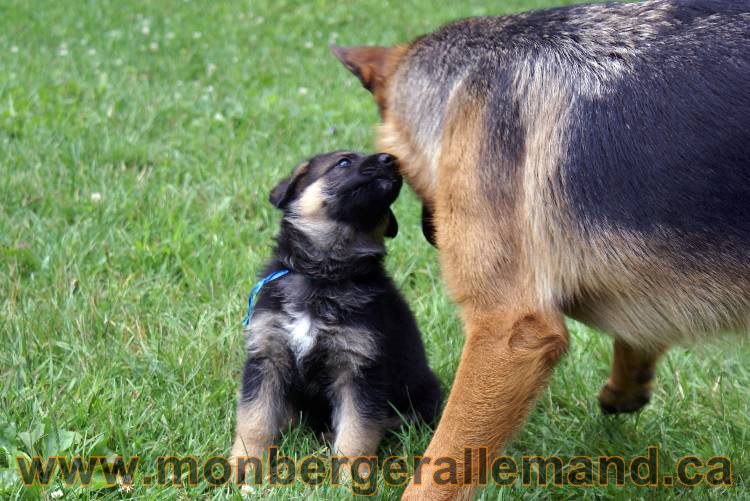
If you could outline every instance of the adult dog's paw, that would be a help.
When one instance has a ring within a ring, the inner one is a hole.
[[[600,391],[598,398],[601,409],[604,414],[632,413],[641,410],[645,405],[649,403],[651,396],[651,392],[650,388],[644,386],[632,388],[630,391],[624,391],[613,388],[610,384],[606,384]]]

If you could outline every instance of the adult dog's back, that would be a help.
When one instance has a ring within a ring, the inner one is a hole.
[[[655,360],[672,343],[718,331],[747,330],[750,316],[750,2],[721,0],[656,1],[634,4],[583,5],[496,18],[475,18],[451,24],[410,44],[391,48],[333,49],[373,93],[381,111],[380,148],[401,157],[403,174],[423,200],[434,224],[444,276],[450,292],[461,308],[467,331],[467,343],[448,406],[428,454],[461,456],[456,444],[503,445],[568,343],[560,312],[566,312],[616,335],[613,375],[599,396],[605,411],[635,411],[647,401]],[[477,426],[462,417],[470,407],[488,409],[485,425]]]
[[[456,23],[414,43],[393,76],[381,142],[403,156],[429,158],[429,165],[407,164],[417,186],[439,187],[439,176],[473,176],[494,221],[512,221],[519,242],[505,250],[514,257],[523,256],[537,298],[640,345],[667,344],[710,331],[746,329],[750,305],[750,2],[700,1],[581,6],[500,18],[479,18]],[[463,165],[462,155],[450,165],[451,141],[463,150],[479,142],[475,165]],[[465,246],[465,235],[444,224],[441,247]],[[468,135],[459,130],[446,137],[451,126],[467,128],[466,107],[483,114]],[[436,209],[441,195],[428,189],[422,197]]]

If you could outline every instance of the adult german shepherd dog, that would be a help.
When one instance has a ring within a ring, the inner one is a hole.
[[[463,485],[436,485],[431,475],[436,468],[423,468],[421,485],[410,484],[405,497],[439,499],[470,495],[477,473],[463,471],[464,447],[502,448],[521,424],[569,343],[564,313],[615,336],[612,374],[598,396],[604,412],[635,412],[648,401],[656,360],[670,345],[726,331],[747,332],[750,325],[750,0],[657,0],[640,3],[581,5],[500,17],[473,18],[452,23],[409,44],[392,47],[331,47],[334,53],[374,95],[382,117],[377,147],[400,158],[402,174],[424,203],[424,232],[437,243],[446,287],[460,309],[467,339],[450,397],[426,457],[451,456],[457,460]]]

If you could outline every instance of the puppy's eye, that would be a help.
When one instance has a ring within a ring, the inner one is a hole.
[[[336,163],[336,166],[339,167],[346,168],[351,166],[351,160],[347,158],[343,158]]]

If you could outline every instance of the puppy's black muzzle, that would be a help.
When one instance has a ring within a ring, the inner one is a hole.
[[[372,178],[400,179],[400,176],[397,171],[397,161],[394,156],[384,153],[372,155],[364,160],[359,167],[359,174],[365,177]]]

